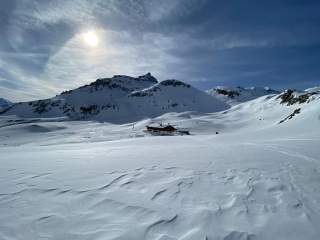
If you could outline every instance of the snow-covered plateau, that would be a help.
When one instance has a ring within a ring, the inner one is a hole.
[[[320,88],[314,88],[301,92],[287,91],[277,94],[263,96],[228,108],[215,98],[204,94],[200,91],[170,80],[164,84],[154,82],[150,85],[142,80],[142,88],[116,87],[117,91],[111,93],[109,86],[101,96],[119,107],[119,114],[113,107],[107,108],[122,120],[116,123],[115,118],[107,116],[95,97],[90,98],[90,106],[96,105],[99,110],[89,119],[81,115],[80,106],[86,98],[78,97],[79,91],[96,93],[95,86],[73,91],[74,95],[65,93],[53,99],[56,104],[39,107],[36,102],[18,104],[0,115],[0,239],[47,239],[180,240],[314,240],[320,238]],[[153,136],[143,131],[148,124],[161,122],[190,130],[191,136]],[[174,84],[183,88],[180,95],[171,102],[166,101],[177,93],[170,88]],[[133,107],[136,114],[129,122],[124,122],[126,110]],[[135,99],[148,97],[148,103]],[[73,114],[67,115],[62,112],[67,109]],[[105,80],[97,89],[104,84],[113,85]],[[149,113],[143,115],[139,107]],[[38,114],[33,109],[45,110]],[[105,117],[113,121],[100,121]],[[120,99],[117,103],[109,98]],[[128,101],[135,97],[134,104]]]

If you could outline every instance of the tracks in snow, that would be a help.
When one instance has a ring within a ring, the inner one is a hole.
[[[7,220],[5,225],[0,228],[2,238],[26,239],[49,237],[88,239],[177,239],[222,239],[226,240],[247,239],[255,239],[257,233],[253,229],[258,229],[270,222],[274,216],[288,212],[287,219],[290,223],[290,215],[296,217],[295,221],[303,221],[306,214],[303,202],[294,202],[288,206],[286,201],[293,198],[292,191],[296,190],[278,174],[272,176],[260,169],[249,168],[242,171],[230,169],[220,172],[216,172],[211,170],[199,171],[174,167],[162,168],[155,166],[149,168],[139,168],[131,171],[115,172],[107,173],[86,187],[78,187],[75,181],[66,182],[61,185],[51,172],[32,174],[10,169],[8,171],[17,173],[15,180],[17,191],[1,192],[0,199],[1,221]],[[16,227],[25,228],[23,237],[15,232]],[[40,181],[48,181],[50,187],[44,188]],[[19,217],[12,213],[13,209],[18,213]],[[234,226],[230,228],[230,220]]]

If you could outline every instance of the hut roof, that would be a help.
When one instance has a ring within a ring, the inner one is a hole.
[[[168,126],[160,127],[147,126],[147,130],[152,131],[165,131],[169,132],[176,131],[177,129],[170,125],[166,125]]]

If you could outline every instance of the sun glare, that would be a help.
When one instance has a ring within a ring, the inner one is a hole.
[[[89,31],[85,33],[83,33],[83,40],[88,46],[92,47],[96,47],[99,43],[99,39],[96,33],[94,32],[96,31]]]

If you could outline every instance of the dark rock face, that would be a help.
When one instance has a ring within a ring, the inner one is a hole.
[[[244,102],[248,101],[264,96],[274,94],[279,94],[280,92],[276,90],[271,89],[268,87],[247,87],[245,88],[240,86],[234,87],[222,86],[218,86],[218,87],[207,90],[206,92],[210,95],[219,97],[219,99],[225,102],[230,105],[235,105]]]
[[[301,108],[297,108],[299,109],[296,109],[292,112],[294,113],[292,113],[288,116],[279,122],[279,124],[291,119],[297,114],[299,114],[301,112]]]
[[[216,92],[219,94],[225,95],[231,98],[235,98],[233,97],[238,96],[240,95],[239,92],[230,90],[218,89],[216,89]]]
[[[188,88],[192,87],[190,85],[180,81],[176,80],[167,80],[160,82],[160,85],[167,86],[171,86],[175,87],[179,86]]]
[[[40,101],[31,102],[31,105],[30,103],[28,104],[34,107],[34,112],[41,114],[41,113],[48,112],[50,110],[49,107],[51,103],[50,100],[38,100]]]
[[[156,78],[152,76],[150,72],[149,72],[145,75],[139,76],[137,79],[141,81],[146,81],[150,82],[154,84],[158,83],[157,79]]]
[[[284,92],[284,93],[277,97],[277,99],[281,99],[281,104],[287,104],[287,106],[289,106],[297,103],[299,104],[306,103],[309,99],[312,96],[318,94],[317,92],[310,92],[296,96],[294,95],[294,91],[290,89],[289,89]]]
[[[124,91],[129,91],[130,89],[126,87],[125,87],[121,84],[114,81],[114,79],[110,78],[112,79],[98,79],[94,82],[89,85],[91,88],[90,87],[90,92],[92,92],[100,90],[106,87],[110,89],[120,89]]]
[[[176,80],[165,80],[154,86],[150,88],[139,91],[132,92],[128,97],[140,97],[153,96],[155,92],[162,91],[161,86],[164,86],[169,87],[167,86],[176,87],[183,87],[188,88],[192,87],[190,85],[180,81]]]
[[[80,112],[83,114],[98,114],[99,112],[98,106],[96,105],[91,105],[89,106],[81,106],[80,108]]]
[[[146,84],[153,85],[157,83],[158,83],[157,79],[150,74],[152,73],[146,73],[148,74],[137,77],[132,77],[124,75],[115,75],[111,78],[100,78],[93,82],[89,84],[80,87],[74,90],[66,91],[62,92],[61,95],[69,94],[76,90],[81,89],[88,89],[89,92],[94,92],[102,90],[106,88],[111,89],[119,89],[125,92],[128,92],[139,89],[141,84],[143,85],[141,86],[147,87]],[[137,83],[137,86],[134,86],[134,83]],[[132,86],[131,84],[127,83],[132,83]]]

